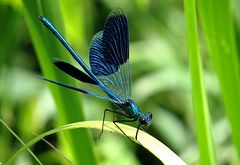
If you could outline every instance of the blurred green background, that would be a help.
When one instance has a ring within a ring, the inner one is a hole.
[[[106,18],[109,12],[116,7],[120,7],[128,17],[130,32],[130,63],[133,80],[132,85],[132,96],[143,112],[153,112],[152,125],[144,130],[165,144],[189,164],[198,164],[199,160],[191,90],[191,81],[187,48],[187,41],[183,1],[177,0],[163,0],[159,1],[149,0],[91,0],[87,1],[79,0],[48,0],[0,0],[0,114],[0,118],[7,123],[25,143],[38,134],[64,124],[83,120],[101,120],[105,108],[114,108],[108,102],[59,87],[54,86],[35,78],[34,75],[43,75],[49,78],[83,87],[88,87],[83,84],[75,81],[60,71],[51,63],[52,57],[59,57],[75,65],[69,54],[39,21],[38,16],[43,15],[49,18],[68,40],[72,46],[88,64],[88,56],[89,44],[94,34],[102,29]],[[105,132],[99,140],[98,135],[99,131],[89,130],[74,130],[45,138],[59,149],[63,154],[76,164],[89,164],[116,165],[161,164],[161,162],[141,146],[134,144],[125,137],[115,134]],[[203,64],[206,91],[210,113],[218,163],[223,165],[237,163],[237,154],[231,138],[231,127],[225,114],[223,102],[217,77],[200,28],[199,34]],[[30,148],[43,164],[67,164],[63,157],[45,142],[41,141]],[[0,130],[0,162],[4,162],[22,146],[2,124]],[[234,20],[235,34],[238,42],[240,34],[239,11],[233,8],[240,2],[231,0]],[[25,151],[15,160],[15,164],[37,164],[35,160]],[[112,119],[110,114],[108,120]]]

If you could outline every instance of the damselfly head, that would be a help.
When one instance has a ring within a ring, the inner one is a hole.
[[[139,117],[139,122],[141,125],[148,126],[151,124],[152,115],[153,114],[149,112],[145,114],[144,114]]]

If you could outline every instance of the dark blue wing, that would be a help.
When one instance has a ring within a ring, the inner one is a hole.
[[[90,62],[91,68],[93,72],[99,79],[104,85],[120,97],[122,101],[131,98],[131,81],[129,63],[129,40],[128,23],[127,18],[124,14],[121,9],[116,9],[111,12],[107,18],[104,27],[103,31],[96,34],[93,39],[90,46]]]
[[[90,62],[91,68],[93,72],[96,76],[107,76],[112,74],[116,72],[119,68],[119,66],[110,64],[106,62],[105,62],[103,54],[103,46],[102,39],[103,33],[104,32],[100,31],[93,37],[90,47],[90,53],[89,51],[90,57]]]
[[[35,77],[49,82],[55,84],[65,87],[69,89],[71,89],[77,91],[93,96],[106,100],[107,100],[114,103],[118,104],[119,103],[115,100],[108,97],[104,96],[101,95],[87,90],[73,86],[66,84],[65,84],[52,80],[39,76],[37,76]]]
[[[61,70],[67,74],[83,82],[95,85],[97,85],[96,81],[95,81],[90,77],[86,74],[80,70],[76,68],[70,64],[66,62],[59,59],[54,59],[54,62],[55,66],[56,66]]]
[[[129,58],[129,40],[128,23],[127,18],[124,14],[121,9],[116,9],[111,12],[108,17],[105,23],[103,31],[103,52],[104,60],[109,64],[113,64],[118,66],[125,63]]]

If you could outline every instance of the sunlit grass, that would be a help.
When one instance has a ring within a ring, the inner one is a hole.
[[[166,165],[185,165],[185,162],[180,159],[177,155],[166,146],[162,143],[153,137],[146,133],[140,130],[139,129],[138,136],[138,140],[134,142],[138,143],[147,149]],[[67,125],[61,126],[52,130],[46,132],[40,135],[33,139],[16,152],[6,163],[7,164],[11,163],[16,156],[33,145],[38,141],[49,135],[62,131],[71,129],[84,128],[92,128],[101,130],[102,128],[102,121],[83,121],[85,122],[72,123]],[[137,130],[138,129],[125,125],[119,123],[118,125],[124,132],[128,137],[133,139],[134,141],[135,139],[135,134]],[[121,134],[125,136],[113,122],[108,122],[106,121],[104,125],[105,131],[116,132]]]

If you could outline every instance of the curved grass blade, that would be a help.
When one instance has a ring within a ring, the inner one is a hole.
[[[150,135],[140,130],[139,129],[138,141],[140,144],[148,150],[166,165],[186,165],[186,163],[165,145]],[[22,152],[33,145],[40,140],[45,137],[52,134],[65,130],[81,128],[90,128],[102,130],[102,121],[84,121],[82,122],[78,122],[65,125],[56,128],[48,131],[42,134],[28,142],[25,146],[19,149],[6,163],[7,165],[11,162]],[[126,135],[134,140],[135,136],[136,128],[126,125],[122,124],[118,124],[123,130],[126,134]],[[105,124],[105,131],[116,132],[123,135],[123,134],[112,122],[106,121]]]

